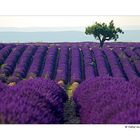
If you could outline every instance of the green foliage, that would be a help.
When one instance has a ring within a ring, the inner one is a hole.
[[[111,20],[111,21],[108,26],[106,23],[100,23],[94,22],[96,23],[91,26],[88,26],[85,31],[85,34],[88,35],[92,35],[96,38],[95,39],[100,41],[100,47],[103,47],[104,42],[107,41],[112,40],[116,41],[119,37],[118,33],[123,33],[121,34],[125,33],[121,30],[123,29],[117,28],[116,28],[113,22],[113,20]]]

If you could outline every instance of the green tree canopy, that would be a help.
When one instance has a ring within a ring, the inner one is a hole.
[[[111,21],[108,26],[106,23],[102,23],[94,22],[96,23],[91,26],[88,26],[85,31],[85,34],[88,35],[93,35],[95,38],[96,39],[100,41],[100,47],[103,47],[105,41],[113,40],[115,41],[119,38],[119,34],[117,33],[123,33],[121,34],[125,33],[121,30],[123,29],[117,28],[114,26],[114,23],[112,19]]]

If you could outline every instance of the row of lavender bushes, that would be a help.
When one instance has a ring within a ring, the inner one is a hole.
[[[80,118],[80,123],[85,124],[139,124],[140,122],[140,79],[136,79],[131,81],[126,81],[122,78],[114,78],[107,76],[102,77],[94,78],[83,81],[80,85],[75,91],[73,97],[75,104],[77,114]],[[25,80],[21,81],[15,86],[10,87],[0,82],[0,123],[25,124],[59,124],[64,123],[64,104],[68,98],[63,88],[62,88],[53,81],[40,78]]]
[[[15,46],[10,45],[0,46],[0,79],[4,81],[13,82],[17,82],[23,79],[33,78],[38,77],[43,77],[47,79],[56,80],[57,82],[61,81],[65,84],[71,84],[75,82],[81,83],[82,81],[91,77],[101,76],[106,74],[114,77],[118,76],[128,80],[133,78],[140,77],[140,49],[137,44],[132,50],[131,46],[127,46],[125,49],[118,46],[121,46],[121,43],[117,46],[109,44],[109,45],[115,47],[112,49],[105,45],[106,47],[102,49],[95,47],[96,45],[92,47],[92,44],[89,45],[85,43],[80,44],[76,43],[69,48],[67,45],[69,44],[62,44],[58,46],[57,44],[53,45],[49,44],[49,46],[42,46],[22,44]]]

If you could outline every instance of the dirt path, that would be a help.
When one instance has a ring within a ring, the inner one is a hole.
[[[65,124],[79,124],[80,122],[79,117],[76,116],[75,106],[73,101],[71,100],[73,99],[69,99],[65,104],[64,111],[64,116]]]

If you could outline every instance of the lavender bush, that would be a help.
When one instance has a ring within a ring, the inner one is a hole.
[[[67,96],[64,90],[60,87],[53,81],[48,81],[44,79],[40,78],[35,79],[27,80],[19,82],[16,86],[7,88],[7,89],[2,91],[1,93],[0,100],[0,122],[3,123],[25,124],[31,124],[36,123],[34,124],[43,123],[48,124],[63,123],[63,105],[66,100],[67,100]]]
[[[83,82],[76,90],[73,97],[76,104],[77,110],[77,112],[80,117],[81,123],[85,123],[90,124],[92,123],[97,124],[107,124],[111,123],[111,124],[115,121],[111,121],[119,112],[131,109],[133,107],[139,107],[140,105],[140,93],[138,89],[135,85],[130,82],[125,81],[124,79],[108,77],[97,77],[99,78],[90,79]],[[122,122],[117,121],[117,123],[131,123],[129,122]],[[136,123],[140,123],[139,121]]]

